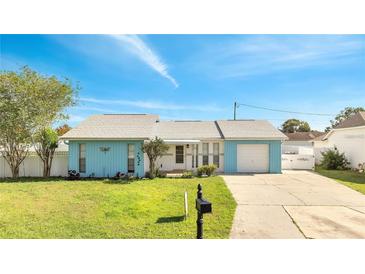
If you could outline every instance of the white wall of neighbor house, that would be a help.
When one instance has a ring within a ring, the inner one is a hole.
[[[169,144],[169,149],[165,155],[157,161],[157,167],[164,171],[181,170],[197,170],[192,164],[193,158],[193,144]],[[203,143],[208,143],[209,151],[208,156],[208,160],[209,164],[213,164],[214,153],[213,152],[214,143],[219,143],[219,167],[217,168],[217,172],[223,172],[224,168],[224,141],[207,140],[209,141],[202,141],[198,143],[198,166],[203,165]],[[176,163],[176,145],[180,146],[183,145],[184,147],[184,163]],[[146,173],[149,169],[149,162],[148,158],[146,154],[144,154],[144,168]]]
[[[324,150],[336,147],[339,151],[344,153],[350,162],[350,166],[353,168],[357,168],[359,163],[365,163],[365,127],[352,127],[354,128],[339,129],[333,130],[326,141],[320,142],[316,142],[315,147],[317,151]],[[322,155],[319,153],[316,158],[316,162],[320,162]]]
[[[28,156],[24,160],[21,164],[19,168],[19,176],[24,177],[43,177],[43,163],[39,157],[35,152],[30,152]],[[68,176],[68,155],[67,151],[65,152],[56,152],[53,161],[51,171],[51,176],[64,176],[62,177]],[[4,157],[0,157],[0,178],[8,177],[12,176],[10,168]]]
[[[313,147],[315,160],[315,164],[320,164],[322,160],[322,152],[324,152],[331,148],[327,141],[313,141]]]

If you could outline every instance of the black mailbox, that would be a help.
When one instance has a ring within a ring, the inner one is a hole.
[[[212,211],[212,206],[211,202],[208,201],[201,198],[197,198],[199,199],[196,199],[196,208],[199,212],[203,214],[207,213],[211,213]]]
[[[203,239],[203,214],[212,212],[212,206],[211,202],[208,201],[203,199],[202,187],[199,183],[198,185],[197,197],[196,201],[197,217],[197,219],[196,224],[197,222],[197,239]]]

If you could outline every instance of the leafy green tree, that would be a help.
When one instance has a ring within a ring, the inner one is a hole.
[[[296,119],[289,119],[283,123],[282,126],[282,131],[285,133],[304,132],[310,132],[311,130],[310,126],[309,126],[308,122],[303,121]]]
[[[39,134],[46,128],[50,127],[52,123],[68,117],[63,113],[64,109],[75,104],[75,97],[79,88],[74,88],[68,79],[60,80],[53,76],[44,76],[34,71],[27,67],[23,67],[20,71],[1,71],[0,76],[0,146],[2,149],[2,156],[5,158],[11,169],[13,177],[19,177],[19,166],[26,156],[30,145],[34,143],[35,137]]]
[[[365,111],[365,108],[363,107],[346,107],[345,109],[341,110],[339,114],[338,113],[334,119],[335,120],[330,120],[331,126],[326,128],[325,131],[327,132],[339,125],[341,122],[349,118],[350,116],[355,114],[361,111]]]
[[[149,178],[153,179],[156,175],[156,171],[157,173],[158,171],[155,166],[156,164],[157,159],[161,157],[168,151],[169,147],[161,138],[157,137],[154,138],[156,139],[153,139],[143,144],[142,149],[143,152],[146,153],[149,159]]]
[[[52,165],[52,163],[55,151],[58,146],[58,135],[56,131],[51,128],[46,128],[36,134],[34,140],[34,146],[37,153],[43,163],[43,177],[49,177]]]

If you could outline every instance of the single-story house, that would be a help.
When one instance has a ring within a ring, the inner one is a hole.
[[[112,177],[118,172],[131,173],[142,178],[149,167],[148,157],[142,151],[142,145],[156,136],[162,138],[169,146],[169,150],[158,162],[159,170],[168,171],[194,170],[199,166],[207,164],[215,164],[218,168],[218,172],[232,173],[241,172],[258,172],[281,173],[281,143],[287,137],[267,121],[263,120],[228,120],[206,121],[161,121],[158,115],[140,114],[106,114],[91,116],[61,137],[69,146],[69,169],[75,170],[83,176]]]
[[[322,156],[320,152],[327,149],[331,149],[336,147],[341,153],[343,152],[349,161],[352,168],[357,168],[360,163],[365,163],[365,112],[358,112],[347,119],[343,121],[337,126],[329,131],[327,134],[320,138],[314,139],[314,145],[315,151],[319,151],[316,154],[316,161],[320,162]]]

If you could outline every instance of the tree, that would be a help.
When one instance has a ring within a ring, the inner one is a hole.
[[[70,130],[71,130],[71,128],[68,124],[64,124],[60,126],[55,129],[58,135],[58,136],[62,136],[63,135]]]
[[[19,72],[5,71],[1,71],[0,76],[0,146],[2,149],[2,155],[6,160],[11,168],[13,177],[19,177],[19,166],[26,156],[30,145],[35,143],[35,137],[55,122],[68,117],[63,112],[65,108],[75,104],[75,97],[79,88],[73,87],[71,83],[68,79],[60,80],[54,76],[48,77],[40,74],[27,67],[23,67]]]
[[[304,132],[309,132],[312,130],[307,122],[296,119],[289,119],[283,123],[282,126],[282,131],[285,133]]]
[[[330,120],[331,126],[326,128],[325,131],[327,132],[331,130],[331,128],[335,128],[337,126],[343,121],[347,119],[351,116],[361,111],[365,111],[365,108],[361,107],[345,107],[345,109],[341,110],[339,114],[337,114],[334,120]]]
[[[29,147],[31,143],[31,139],[30,135],[31,129],[28,122],[31,114],[24,110],[23,106],[26,105],[26,97],[22,95],[20,87],[22,85],[21,81],[15,73],[1,73],[0,77],[0,150],[1,156],[3,156],[11,169],[12,175],[16,179],[19,175],[19,167],[20,165],[27,155]]]
[[[156,170],[155,166],[157,159],[161,157],[167,152],[169,147],[161,138],[155,137],[156,138],[152,140],[143,144],[142,149],[143,152],[146,153],[149,159],[149,178],[153,179],[156,175]]]
[[[35,144],[34,144],[36,152],[41,159],[43,163],[43,177],[49,177],[52,165],[52,163],[55,151],[58,146],[58,135],[56,131],[51,128],[46,128],[40,132],[36,134],[35,138]]]

